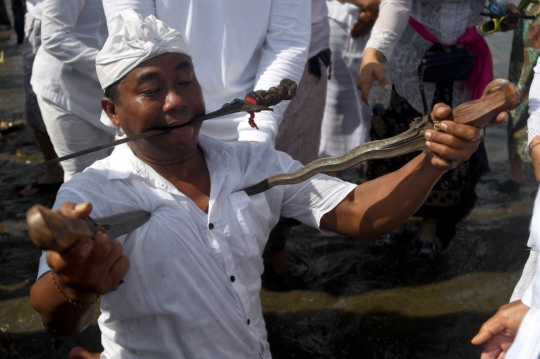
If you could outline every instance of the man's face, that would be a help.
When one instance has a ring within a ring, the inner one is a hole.
[[[183,54],[175,53],[166,53],[145,61],[127,74],[119,83],[117,87],[119,102],[114,104],[114,111],[107,110],[112,122],[116,125],[121,127],[128,136],[140,133],[158,127],[172,126],[188,122],[193,118],[205,114],[205,108],[201,88],[195,76],[193,65],[189,57]],[[157,160],[173,155],[178,156],[179,151],[195,149],[201,122],[183,127],[145,139],[132,142],[131,147],[137,153]]]

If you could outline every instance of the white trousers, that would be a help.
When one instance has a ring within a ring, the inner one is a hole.
[[[319,151],[319,158],[330,157],[341,155],[368,140],[371,123],[371,111],[367,105],[362,99],[360,91],[356,88],[356,84],[364,47],[368,37],[360,38],[354,41],[349,40],[349,26],[330,18],[330,48],[332,52],[332,69],[331,78],[328,82],[328,89],[326,99],[326,105],[323,118]]]
[[[110,142],[114,140],[114,135],[99,128],[93,125],[87,121],[59,107],[53,103],[39,96],[38,97],[38,102],[47,131],[56,152],[59,157],[65,156],[79,151]],[[68,181],[75,174],[82,171],[96,161],[107,157],[112,151],[112,149],[107,149],[60,162],[64,172],[64,181]],[[99,115],[95,121],[99,122]]]

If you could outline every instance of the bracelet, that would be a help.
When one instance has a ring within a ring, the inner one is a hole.
[[[51,277],[54,284],[54,285],[60,294],[66,299],[68,303],[72,304],[72,305],[84,308],[87,308],[94,305],[99,299],[100,295],[96,294],[96,299],[91,303],[82,303],[72,300],[66,296],[57,283],[57,282],[55,278],[55,272],[51,270]]]
[[[535,146],[540,145],[540,142],[535,143],[534,145],[530,146],[529,147],[529,151],[531,151]]]

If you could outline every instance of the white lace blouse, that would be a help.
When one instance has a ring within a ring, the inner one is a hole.
[[[410,15],[427,29],[443,44],[453,44],[470,27],[477,25],[481,19],[480,13],[484,7],[485,0],[382,0],[378,19],[375,24],[366,47],[372,47],[382,52],[385,57],[384,65],[387,77],[395,86],[398,93],[407,99],[416,110],[423,113],[423,108],[417,71],[418,66],[425,52],[433,44],[420,36],[407,22]],[[471,93],[464,82],[455,82],[454,87],[453,107],[470,99]],[[432,101],[435,88],[435,83],[424,83],[428,106]]]

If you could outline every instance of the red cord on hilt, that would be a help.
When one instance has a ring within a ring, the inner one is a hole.
[[[251,127],[256,129],[259,130],[258,126],[257,125],[254,120],[255,115],[254,112],[255,111],[248,111],[250,117],[249,118],[248,122]],[[244,100],[252,104],[257,105],[257,100],[254,99],[254,98],[247,96],[246,96]]]
[[[244,100],[254,105],[259,105],[268,107],[276,105],[284,100],[291,100],[294,96],[298,85],[293,81],[289,79],[283,79],[277,87],[272,87],[267,91],[262,90],[252,91],[246,95]],[[254,120],[254,112],[249,111],[250,116],[249,123],[252,128],[258,128]]]

